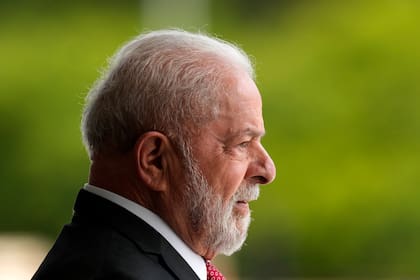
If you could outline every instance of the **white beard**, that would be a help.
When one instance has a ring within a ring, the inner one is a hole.
[[[256,184],[242,184],[225,207],[222,196],[214,192],[214,190],[208,183],[198,168],[196,163],[187,159],[186,168],[186,172],[187,188],[185,196],[185,201],[193,227],[196,232],[205,232],[204,245],[218,254],[230,255],[239,250],[242,246],[246,239],[251,219],[249,211],[246,215],[234,214],[234,207],[237,201],[243,200],[248,201],[257,199],[259,194],[259,186]]]

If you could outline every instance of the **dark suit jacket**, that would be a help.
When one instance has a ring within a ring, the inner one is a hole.
[[[54,245],[32,279],[37,280],[53,279],[58,280],[72,279],[76,280],[93,279],[110,279],[115,280],[124,279],[191,279],[198,280],[197,276],[186,262],[166,240],[150,226],[139,218],[123,208],[94,194],[81,190],[76,200],[72,222],[64,227]]]

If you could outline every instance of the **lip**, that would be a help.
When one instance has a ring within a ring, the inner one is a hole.
[[[249,212],[249,205],[248,201],[242,200],[238,200],[240,201],[236,201],[235,206],[236,211],[241,215],[244,216],[248,214]]]

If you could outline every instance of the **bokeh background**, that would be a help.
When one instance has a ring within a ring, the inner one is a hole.
[[[144,30],[166,27],[180,27],[193,31],[201,30],[237,43],[255,58],[259,87],[263,96],[267,134],[263,142],[277,164],[277,181],[263,189],[260,199],[252,205],[254,219],[246,246],[232,257],[218,259],[233,279],[346,278],[382,279],[386,278],[411,279],[420,277],[420,51],[420,1],[397,0],[332,1],[312,0],[265,1],[257,0],[201,0],[163,1],[105,0],[89,1],[15,0],[0,2],[0,236],[16,236],[22,246],[22,236],[36,237],[49,246],[65,223],[71,219],[73,202],[79,189],[86,181],[89,162],[82,145],[79,129],[80,117],[85,95],[114,51],[123,43]],[[10,265],[10,254],[0,259],[0,279],[6,279],[5,267],[21,267],[21,256]],[[0,253],[8,248],[9,241],[0,243]]]

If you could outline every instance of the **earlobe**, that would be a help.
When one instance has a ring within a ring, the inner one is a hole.
[[[168,175],[167,177],[169,157],[172,149],[169,139],[162,133],[155,131],[151,131],[145,133],[138,138],[135,148],[136,162],[137,173],[143,183],[153,191],[165,191],[168,187]]]

